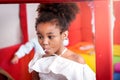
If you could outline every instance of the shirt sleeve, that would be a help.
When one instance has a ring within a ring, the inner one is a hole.
[[[20,47],[16,53],[14,54],[18,56],[18,58],[22,58],[23,57],[27,54],[29,54],[29,52],[33,49],[35,45],[34,44],[35,39],[33,39],[24,44],[20,46]]]

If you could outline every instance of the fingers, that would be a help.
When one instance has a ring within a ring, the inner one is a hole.
[[[17,56],[14,56],[11,61],[12,64],[17,64],[19,60]]]

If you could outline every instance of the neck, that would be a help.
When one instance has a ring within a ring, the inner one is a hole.
[[[59,55],[59,56],[64,54],[67,50],[66,46],[65,48],[64,46],[59,52],[57,55]]]

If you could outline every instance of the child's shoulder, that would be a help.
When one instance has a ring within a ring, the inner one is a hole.
[[[69,54],[70,54],[68,58],[72,60],[81,64],[85,64],[85,62],[84,58],[80,55],[76,53],[74,53],[74,52],[69,50]]]

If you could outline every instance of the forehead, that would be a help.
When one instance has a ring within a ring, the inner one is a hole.
[[[37,25],[37,32],[44,33],[49,33],[51,32],[55,33],[60,32],[60,30],[59,26],[56,26],[55,24],[48,22],[44,22],[46,23],[41,23]]]

